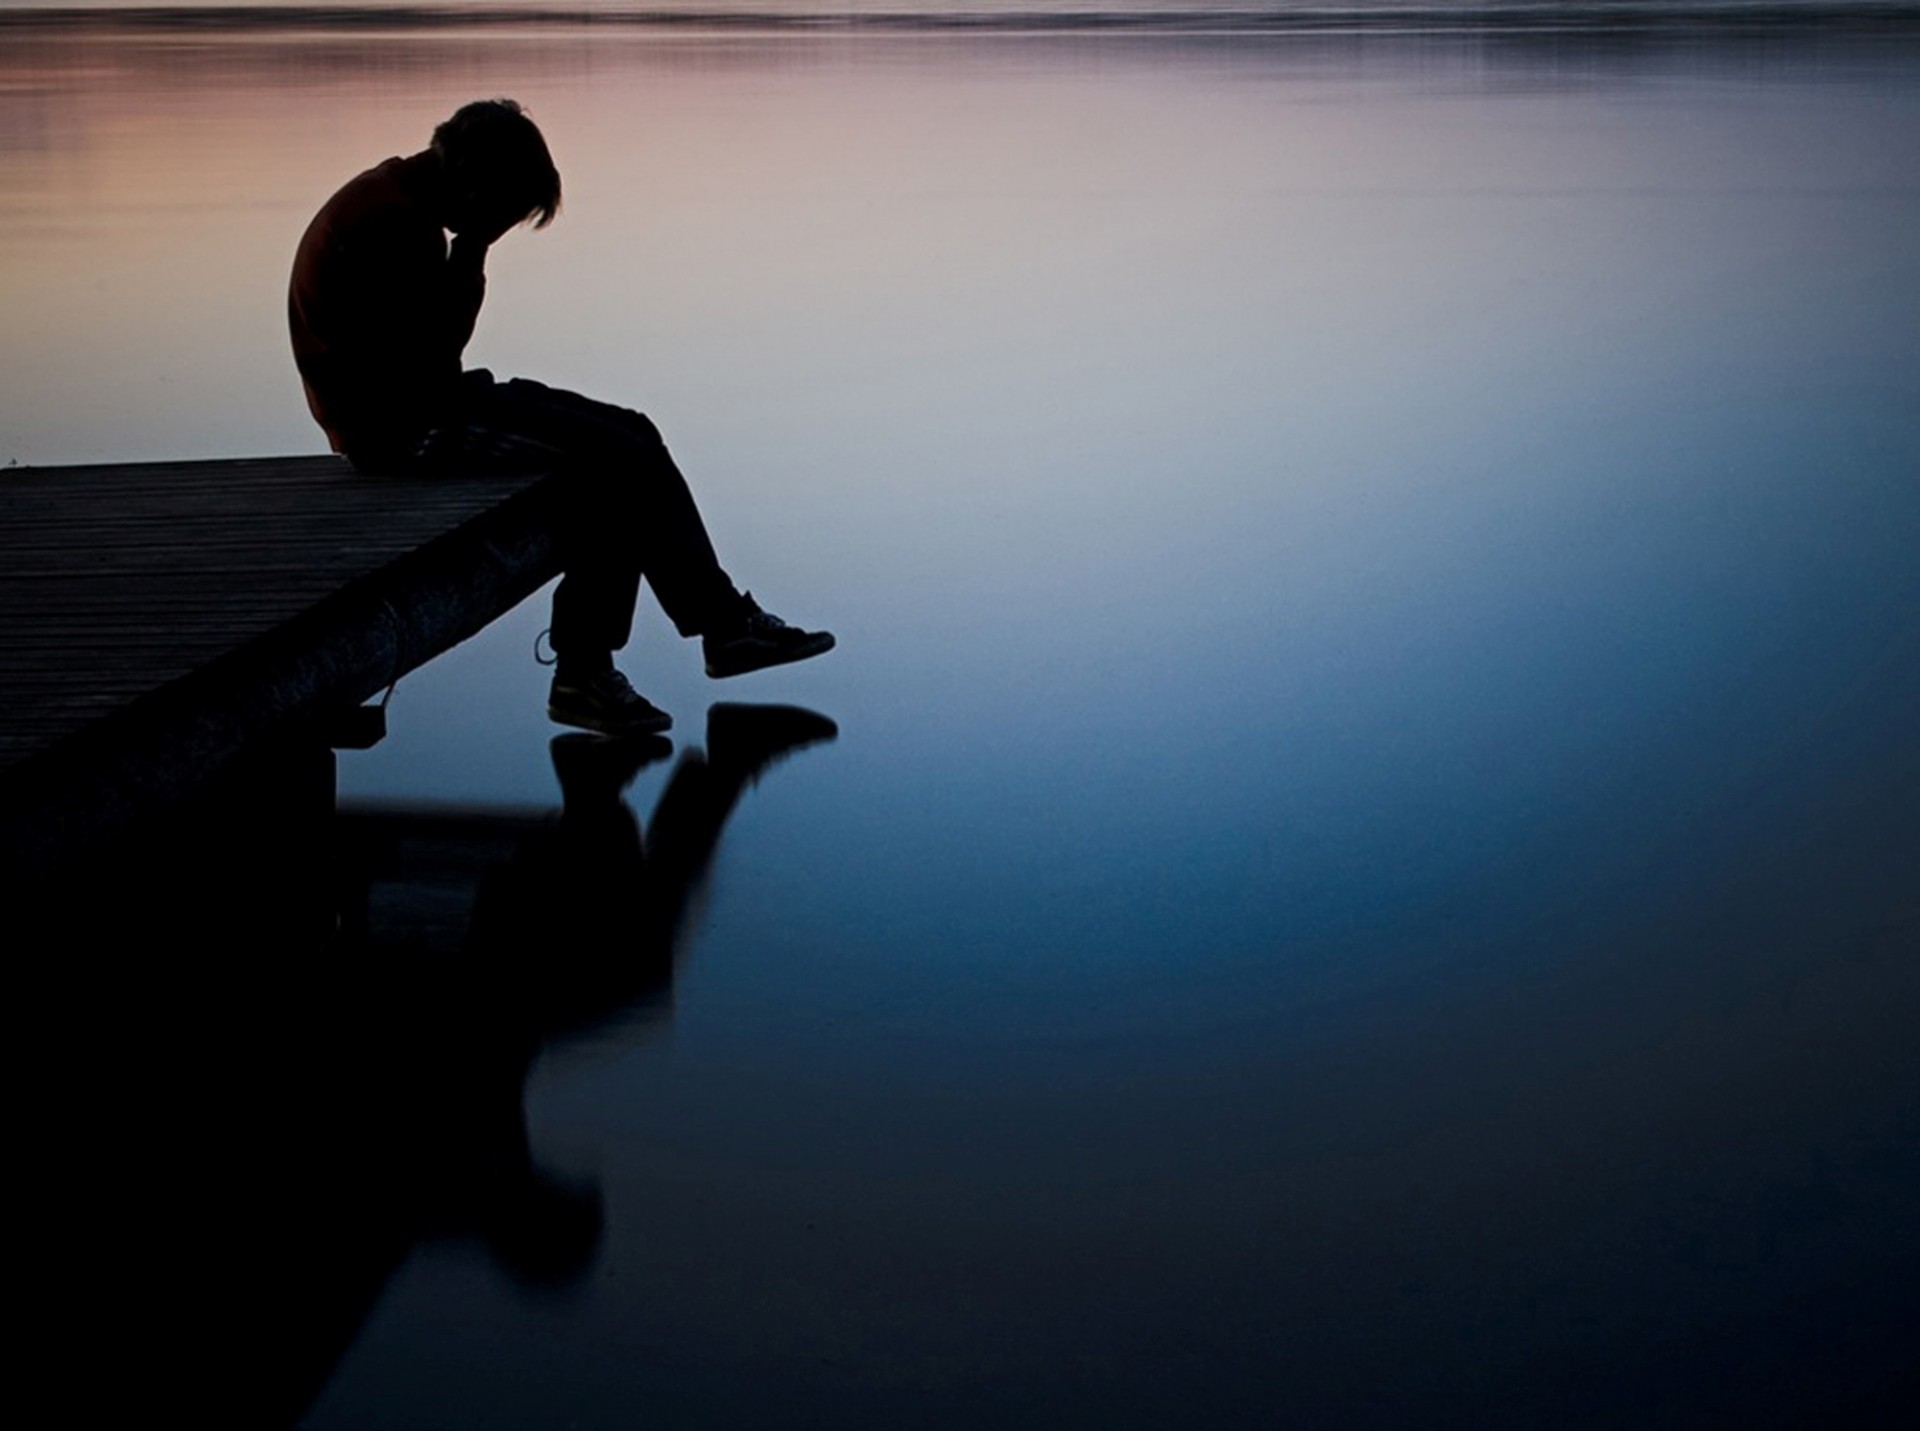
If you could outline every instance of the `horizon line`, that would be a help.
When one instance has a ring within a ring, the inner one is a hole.
[[[220,3],[205,4],[62,5],[0,6],[0,27],[269,29],[282,28],[620,27],[624,28],[929,31],[1103,31],[1275,33],[1367,29],[1484,29],[1594,31],[1650,29],[1802,29],[1856,26],[1920,28],[1920,0],[1290,0],[1210,0],[1187,7],[1155,0],[1135,9],[1040,0],[1029,9],[960,5],[951,9],[849,8],[843,0],[823,0],[815,7],[785,7],[756,0],[733,6],[708,1],[594,5],[575,0],[490,6],[464,0],[438,5],[406,0],[314,4]]]

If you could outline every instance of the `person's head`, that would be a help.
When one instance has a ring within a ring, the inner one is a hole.
[[[561,180],[540,131],[515,101],[505,98],[473,102],[462,107],[434,130],[431,149],[439,160],[446,187],[447,226],[458,233],[470,227],[496,234],[528,220],[544,228],[560,209]]]

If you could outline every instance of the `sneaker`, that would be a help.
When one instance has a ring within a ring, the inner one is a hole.
[[[706,675],[715,679],[730,677],[769,667],[804,660],[832,650],[836,641],[831,633],[800,631],[761,609],[748,593],[744,596],[745,612],[740,625],[722,633],[711,633],[702,638]]]
[[[584,678],[564,680],[557,675],[550,688],[548,715],[555,722],[597,732],[618,735],[664,732],[671,727],[672,718],[634,690],[625,676],[616,669],[607,669]]]

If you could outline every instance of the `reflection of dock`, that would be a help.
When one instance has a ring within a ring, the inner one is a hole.
[[[190,793],[239,757],[361,702],[505,612],[559,571],[553,533],[554,484],[523,477],[436,481],[359,478],[335,457],[26,469],[0,476],[0,869],[29,873],[49,868],[70,850]]]

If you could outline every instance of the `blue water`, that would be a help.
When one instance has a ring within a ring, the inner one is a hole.
[[[38,462],[315,449],[278,333],[278,290],[298,227],[330,188],[473,94],[515,93],[545,125],[569,185],[561,223],[502,243],[473,360],[645,405],[693,477],[727,563],[774,610],[840,634],[830,657],[718,687],[649,607],[624,665],[698,749],[710,700],[794,701],[833,717],[841,735],[771,768],[732,812],[667,985],[540,1049],[522,1101],[534,1159],[604,1208],[591,1266],[563,1286],[530,1290],[457,1221],[420,1220],[303,1425],[1633,1426],[1858,1424],[1910,1404],[1920,1197],[1913,1034],[1920,970],[1920,66],[1910,45],[1882,40],[724,37],[531,32],[37,40],[1,58],[0,249],[9,310],[40,342],[7,345],[0,456]],[[508,822],[559,805],[533,652],[539,600],[400,685],[383,745],[340,764],[348,805]],[[376,915],[440,923],[401,950],[457,971],[478,874],[374,890]],[[627,803],[644,818],[670,780],[671,761],[641,772]],[[529,986],[566,952],[528,943]]]

